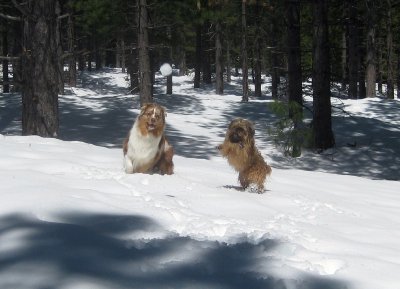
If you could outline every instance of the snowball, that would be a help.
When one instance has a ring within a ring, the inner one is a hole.
[[[161,74],[164,76],[170,76],[172,73],[172,68],[170,64],[166,63],[165,63],[161,65],[160,70]]]

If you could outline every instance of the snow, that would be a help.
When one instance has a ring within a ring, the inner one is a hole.
[[[211,86],[193,90],[190,76],[174,77],[174,95],[162,95],[165,79],[158,75],[155,100],[167,108],[167,136],[175,148],[175,174],[171,176],[135,174],[124,174],[121,144],[139,110],[138,97],[125,94],[127,83],[123,73],[110,69],[99,72],[81,74],[78,88],[68,88],[65,95],[60,96],[60,140],[20,135],[20,97],[15,94],[0,94],[0,288],[60,288],[64,289],[145,288],[338,288],[389,289],[400,287],[400,255],[400,169],[400,103],[379,98],[360,100],[336,99],[333,119],[337,148],[321,155],[305,151],[300,159],[287,159],[274,146],[266,130],[276,119],[268,109],[269,99],[253,99],[248,103],[241,103],[239,79],[226,86],[224,96],[216,95]],[[215,148],[222,140],[229,121],[238,116],[252,119],[256,125],[256,143],[273,170],[272,175],[266,182],[267,191],[262,195],[238,190],[237,175],[218,154]]]
[[[173,71],[171,65],[169,63],[165,63],[160,66],[160,72],[162,75],[163,76],[169,76],[171,75]]]

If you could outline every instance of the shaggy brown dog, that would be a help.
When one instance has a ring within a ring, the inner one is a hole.
[[[173,174],[174,165],[172,160],[174,152],[173,148],[168,142],[165,136],[165,119],[166,115],[164,107],[154,103],[150,103],[143,106],[139,115],[136,119],[128,135],[123,144],[124,161],[125,173],[146,173]]]
[[[264,183],[267,175],[270,175],[272,170],[270,166],[269,167],[256,147],[254,138],[255,130],[253,125],[250,121],[239,118],[231,122],[226,133],[224,142],[217,147],[223,156],[227,158],[228,162],[235,170],[239,172],[239,181],[243,189],[250,187],[250,189],[255,189],[251,186],[256,186],[256,191],[261,194],[264,190]]]

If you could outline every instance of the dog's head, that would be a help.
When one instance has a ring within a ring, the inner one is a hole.
[[[166,115],[165,108],[157,104],[153,103],[149,103],[142,106],[141,111],[139,117],[139,125],[142,132],[150,133],[156,136],[158,136],[162,134],[164,130],[165,126],[165,119]]]
[[[250,141],[254,138],[255,131],[254,126],[251,122],[245,119],[238,118],[238,119],[233,120],[230,124],[228,128],[227,135],[228,140],[232,143],[236,143],[238,144],[243,148],[244,144],[249,142]]]

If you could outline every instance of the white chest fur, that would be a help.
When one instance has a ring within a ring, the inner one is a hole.
[[[162,136],[156,137],[151,134],[144,136],[141,134],[136,121],[130,132],[128,145],[127,152],[125,158],[125,168],[127,172],[132,171],[154,159],[159,149],[159,143]]]

